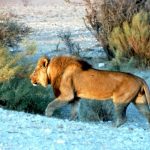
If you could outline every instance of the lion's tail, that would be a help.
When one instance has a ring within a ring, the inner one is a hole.
[[[142,90],[141,88],[142,92],[144,90],[147,102],[149,106],[150,109],[150,91],[148,86],[146,82],[142,79]]]

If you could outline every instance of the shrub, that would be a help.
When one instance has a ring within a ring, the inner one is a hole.
[[[53,94],[52,89],[49,87],[46,89],[40,86],[38,87],[33,87],[28,77],[31,72],[31,71],[35,65],[33,58],[32,60],[33,55],[36,51],[36,47],[35,43],[27,41],[23,41],[22,46],[22,52],[13,51],[9,51],[9,47],[13,48],[17,46],[18,48],[20,42],[29,34],[31,30],[23,24],[18,23],[14,21],[12,21],[12,18],[6,18],[1,15],[0,16],[0,70],[1,68],[0,77],[0,105],[3,105],[4,108],[9,109],[28,112],[35,113],[43,114],[48,103],[52,100]],[[59,114],[57,110],[55,114]]]
[[[5,19],[5,14],[3,17],[3,14],[0,14],[0,45],[4,47],[9,47],[13,48],[17,46],[19,42],[21,42],[24,38],[25,37],[31,32],[31,29],[22,23],[19,23],[15,21],[12,20],[14,19],[10,17],[6,18]]]
[[[25,48],[25,50],[26,51],[17,53],[16,51],[10,51],[9,47],[13,48],[17,46],[18,46],[19,42],[20,42],[30,33],[31,29],[23,24],[13,21],[14,17],[14,15],[12,14],[6,15],[8,14],[2,13],[0,15],[0,65],[1,63],[0,68],[1,69],[0,76],[0,82],[3,82],[10,79],[11,78],[21,71],[20,69],[21,69],[22,62],[24,57],[28,55],[31,55],[31,50],[33,54],[34,50],[32,50],[36,47],[30,48]],[[32,44],[30,43],[30,45],[34,45]]]
[[[0,82],[4,82],[11,79],[15,76],[21,76],[23,77],[28,76],[29,72],[33,69],[33,64],[32,60],[28,60],[32,58],[29,57],[34,55],[33,54],[36,52],[36,48],[37,49],[35,44],[31,42],[28,42],[30,43],[24,45],[24,51],[22,52],[13,52],[8,50],[8,48],[0,47],[0,78]]]
[[[133,16],[131,23],[126,21],[124,22],[123,22],[122,26],[115,27],[110,34],[109,39],[109,44],[112,50],[114,50],[115,53],[120,53],[121,55],[119,59],[121,61],[122,58],[130,58],[135,57],[138,61],[138,65],[142,64],[142,65],[146,66],[150,66],[150,24],[150,14],[149,12],[141,11]]]
[[[28,112],[33,113],[38,113],[43,114],[48,103],[48,102],[52,100],[52,98],[50,98],[50,88],[44,89],[46,88],[40,87],[42,86],[36,87],[32,86],[32,85],[29,79],[27,78],[16,77],[6,82],[1,83],[0,86],[0,99],[4,101],[5,101],[5,108],[15,110]]]
[[[69,52],[69,54],[80,57],[80,54],[81,48],[78,43],[76,43],[72,40],[71,35],[72,37],[71,32],[67,31],[69,32],[60,32],[58,35],[58,36],[64,44]],[[59,47],[58,48],[59,44],[57,47],[57,51]]]
[[[88,29],[93,33],[96,38],[100,43],[103,47],[106,54],[109,60],[110,60],[115,57],[115,56],[110,47],[108,38],[114,27],[120,26],[124,21],[130,22],[133,16],[134,15],[141,10],[144,9],[146,10],[150,8],[147,6],[146,0],[139,0],[141,1],[135,0],[92,0],[94,1],[88,0],[84,0],[86,3],[86,10],[87,14],[85,19],[85,23]],[[90,23],[90,27],[89,25]]]
[[[18,72],[20,67],[16,65],[17,61],[21,58],[20,57],[19,55],[15,55],[13,54],[9,51],[8,50],[8,49],[0,47],[0,71],[1,69],[0,74],[0,82],[2,82],[8,80],[13,77],[16,73],[17,72]]]

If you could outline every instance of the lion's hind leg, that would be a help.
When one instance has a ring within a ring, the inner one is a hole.
[[[134,103],[137,108],[141,114],[142,114],[148,119],[149,125],[150,123],[150,111],[146,98],[145,94],[141,95],[139,94],[135,100]]]
[[[124,123],[125,123],[127,119],[126,114],[126,110],[129,104],[135,99],[137,92],[139,89],[137,87],[133,88],[128,85],[129,87],[127,92],[125,91],[126,83],[125,86],[123,84],[113,95],[113,101],[114,105],[116,122],[115,123],[116,127],[118,127]]]
[[[116,104],[115,102],[114,107],[115,111],[114,115],[115,114],[114,118],[115,116],[115,122],[114,126],[117,127],[118,127],[125,123],[127,119],[126,115],[126,111],[128,104],[118,104],[120,103]]]
[[[113,97],[113,101],[115,113],[114,112],[115,117],[114,115],[115,121],[115,127],[118,127],[125,123],[127,119],[126,114],[126,110],[132,98],[131,94],[128,94],[124,93],[123,89],[122,91],[114,94]]]

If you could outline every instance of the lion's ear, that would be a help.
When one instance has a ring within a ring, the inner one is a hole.
[[[43,67],[47,67],[48,65],[48,60],[49,59],[45,58],[43,60]]]
[[[46,58],[41,58],[39,62],[39,65],[42,67],[47,67],[48,65],[48,59]]]

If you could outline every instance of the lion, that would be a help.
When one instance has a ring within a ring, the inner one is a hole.
[[[95,99],[97,100],[104,101],[112,99],[114,107],[114,111],[115,117],[114,125],[117,127],[121,126],[127,119],[126,114],[126,110],[131,101],[143,115],[147,118],[150,124],[150,110],[149,106],[150,102],[150,94],[148,86],[145,81],[141,78],[132,74],[121,72],[98,70],[94,69],[89,63],[78,58],[71,56],[56,56],[48,60],[47,56],[39,59],[36,67],[34,71],[30,76],[31,82],[34,86],[35,85],[39,84],[45,87],[49,84],[53,87],[54,93],[56,97],[53,101],[49,103],[45,111],[45,115],[49,117],[52,116],[53,112],[57,109],[69,103],[71,103],[72,108],[71,113],[72,118],[75,118],[77,114],[77,109],[80,98],[90,99],[91,100]]]

